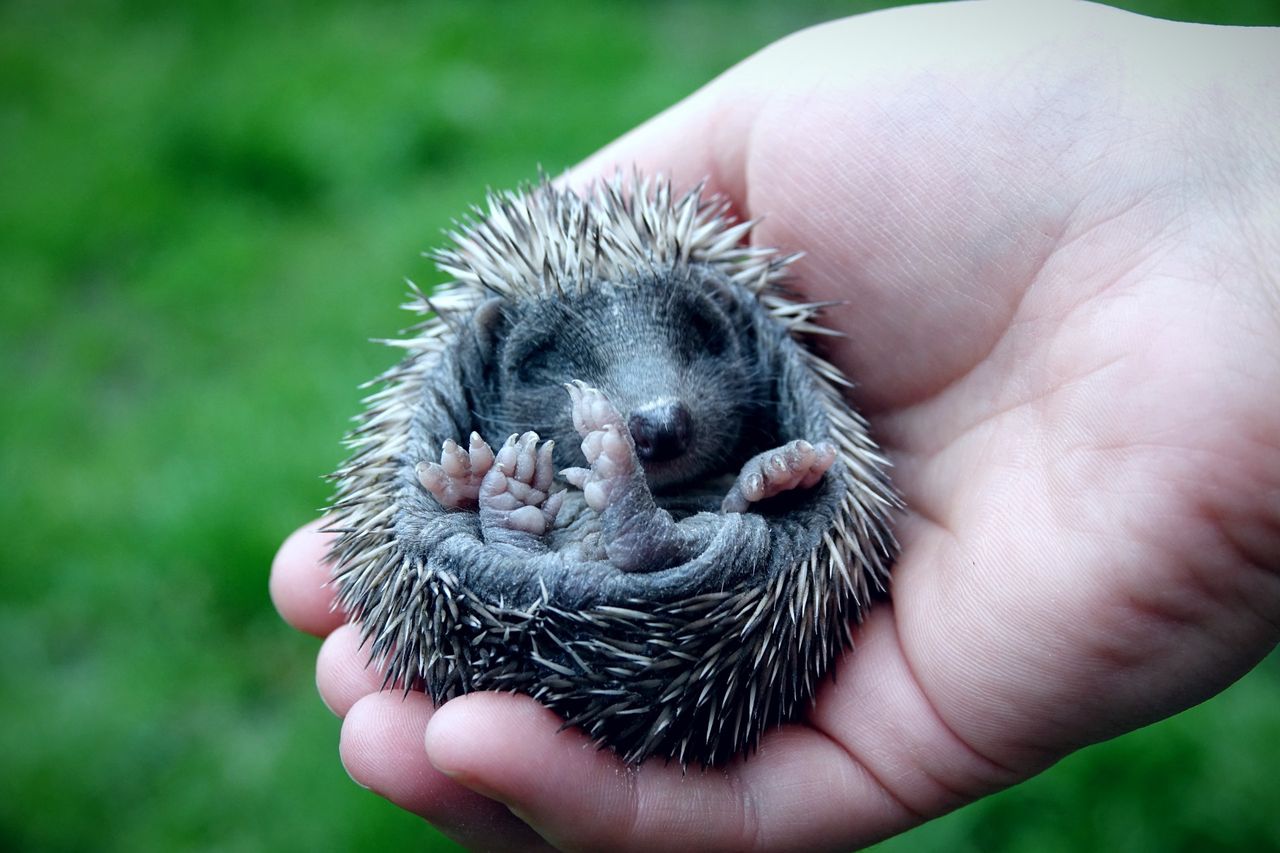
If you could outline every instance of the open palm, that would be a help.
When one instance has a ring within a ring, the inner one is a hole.
[[[846,335],[830,353],[860,384],[857,400],[896,465],[894,480],[907,499],[891,603],[876,607],[805,721],[769,734],[752,760],[700,774],[653,763],[628,771],[526,697],[474,694],[433,712],[425,698],[378,693],[353,630],[326,613],[320,537],[308,529],[285,544],[272,581],[282,612],[299,627],[327,635],[318,674],[328,704],[345,717],[343,755],[352,775],[471,845],[521,847],[540,838],[570,848],[842,848],[882,838],[1031,775],[1076,748],[1170,714],[1220,690],[1258,661],[1280,638],[1280,287],[1266,275],[1280,264],[1276,209],[1280,180],[1275,143],[1249,128],[1275,127],[1280,105],[1261,85],[1228,101],[1212,98],[1216,76],[1234,81],[1277,46],[1276,36],[1161,23],[1095,7],[1051,4],[1022,21],[1018,7],[968,4],[897,11],[828,25],[778,43],[574,171],[575,182],[633,163],[686,185],[706,175],[747,216],[764,216],[753,241],[808,253],[795,267],[796,284],[811,298],[844,300],[826,319]],[[1213,61],[1174,68],[1151,58],[1188,39]]]

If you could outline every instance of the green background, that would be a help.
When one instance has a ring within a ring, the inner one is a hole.
[[[401,328],[402,279],[439,280],[419,252],[438,244],[440,229],[484,192],[567,166],[773,39],[808,24],[885,4],[608,3],[587,5],[231,3],[0,2],[0,497],[0,848],[11,850],[308,850],[450,846],[432,828],[348,782],[335,752],[339,725],[314,695],[312,667],[318,644],[279,623],[265,593],[269,562],[282,537],[326,502],[322,475],[342,457],[338,440],[358,406],[357,385],[389,364],[393,354],[366,341]],[[882,850],[1280,849],[1280,659],[1275,655],[1220,697],[1171,720],[1075,755],[1035,780],[881,846]],[[1280,3],[1151,2],[1128,7],[1170,18],[1280,24]]]

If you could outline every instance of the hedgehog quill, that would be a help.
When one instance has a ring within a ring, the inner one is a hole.
[[[353,455],[337,473],[330,529],[338,534],[330,556],[339,603],[361,627],[370,656],[390,685],[427,692],[436,703],[478,690],[518,691],[532,696],[633,765],[654,755],[688,764],[717,765],[754,748],[765,729],[796,717],[844,649],[874,590],[884,590],[896,549],[890,522],[900,504],[866,424],[841,395],[850,382],[806,344],[828,331],[816,321],[824,305],[793,300],[782,282],[793,257],[745,243],[753,223],[732,221],[726,202],[697,189],[677,198],[666,181],[636,177],[598,183],[581,195],[546,183],[491,196],[433,257],[453,280],[427,296],[415,289],[407,308],[423,317],[404,340],[387,341],[408,356],[379,379],[348,442]]]

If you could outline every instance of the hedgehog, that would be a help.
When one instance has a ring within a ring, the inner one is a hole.
[[[852,383],[819,354],[819,313],[833,305],[802,301],[787,287],[787,271],[798,256],[748,244],[754,221],[736,221],[726,200],[699,186],[677,197],[668,180],[618,174],[579,193],[547,181],[487,197],[431,257],[451,280],[427,295],[412,284],[407,308],[422,318],[402,338],[384,342],[405,351],[405,358],[376,380],[347,442],[353,455],[336,473],[329,529],[336,534],[330,556],[338,604],[360,627],[370,662],[385,675],[384,687],[424,691],[438,704],[474,690],[514,691],[530,695],[632,766],[652,757],[713,767],[754,749],[765,730],[799,716],[875,596],[885,593],[897,547],[891,521],[902,505],[865,421],[844,399]]]

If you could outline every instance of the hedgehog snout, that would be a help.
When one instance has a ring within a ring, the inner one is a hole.
[[[678,400],[667,400],[649,404],[633,411],[628,420],[628,427],[634,440],[637,454],[643,462],[666,462],[682,456],[690,447],[693,437],[693,423],[691,415],[684,403]]]

